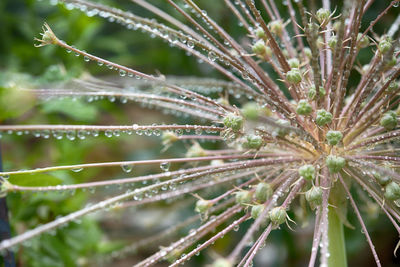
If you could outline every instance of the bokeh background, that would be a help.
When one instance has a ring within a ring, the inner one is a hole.
[[[48,23],[61,39],[81,49],[115,62],[152,74],[160,72],[166,75],[223,78],[208,66],[200,63],[194,58],[160,40],[106,21],[97,17],[89,17],[77,10],[69,10],[61,5],[52,5],[49,0],[1,0],[0,5],[0,124],[36,124],[41,123],[60,124],[112,124],[119,125],[163,123],[188,123],[193,121],[186,118],[172,116],[157,110],[144,109],[135,103],[120,101],[77,99],[55,99],[44,101],[27,92],[22,94],[15,90],[53,86],[73,78],[92,76],[105,79],[117,76],[116,72],[92,63],[87,63],[80,57],[76,57],[57,47],[35,48],[33,38],[38,37],[44,22]],[[161,203],[140,208],[134,207],[88,216],[61,229],[41,236],[19,248],[16,252],[18,266],[95,266],[112,256],[121,248],[176,223],[193,214],[194,199],[190,202]],[[183,156],[188,144],[177,144],[166,152],[160,153],[162,146],[160,138],[134,135],[108,138],[102,135],[84,140],[63,140],[37,138],[32,135],[14,133],[1,136],[4,170],[28,169],[46,166],[108,161],[151,159]],[[23,232],[111,195],[123,192],[127,188],[104,188],[95,192],[79,191],[66,194],[11,194],[7,196],[13,235]],[[305,266],[310,253],[312,225],[302,227],[298,226],[292,231],[285,227],[280,231],[273,232],[266,246],[255,260],[255,266]],[[88,169],[82,172],[60,171],[36,176],[24,175],[18,176],[11,182],[22,185],[52,185],[128,177],[120,168]],[[397,234],[385,216],[377,217],[373,206],[361,204],[360,208],[372,216],[364,216],[383,266],[397,266],[400,262],[392,254],[398,240]],[[356,219],[350,210],[349,221],[355,226],[355,230],[347,228],[346,232],[349,266],[374,266],[372,256]],[[221,1],[202,0],[197,2],[230,33],[240,41],[244,38],[244,31],[237,26],[237,21]],[[210,262],[218,254],[224,255],[232,249],[246,230],[244,225],[238,232],[227,236],[217,242],[212,249],[191,260],[190,266],[202,266]],[[164,243],[144,249],[123,259],[113,259],[113,266],[129,266],[148,255]],[[129,1],[109,1],[102,2],[145,16],[152,15]],[[384,34],[399,12],[398,8],[390,11],[374,29],[377,34]],[[363,29],[385,7],[388,1],[376,1],[365,15]],[[135,175],[159,172],[159,166],[136,167],[129,175]],[[182,17],[162,1],[151,1],[178,18]],[[365,48],[358,59],[360,65],[368,62],[371,52]],[[358,73],[353,73],[350,85],[355,84],[359,78]],[[277,1],[280,9],[286,10],[281,1]],[[331,1],[340,8],[342,1]],[[204,143],[204,147],[212,147],[216,144]],[[188,229],[184,229],[181,234],[187,233]],[[165,262],[158,266],[167,266]]]

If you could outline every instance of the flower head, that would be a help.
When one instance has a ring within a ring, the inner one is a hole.
[[[119,166],[127,173],[135,166],[158,165],[157,171],[143,170],[123,178],[72,184],[22,186],[9,181],[2,183],[2,193],[66,191],[108,187],[112,185],[133,187],[125,192],[117,191],[113,197],[99,196],[94,203],[0,243],[0,252],[94,212],[112,213],[132,206],[153,209],[152,203],[164,202],[168,212],[180,213],[178,203],[191,207],[163,231],[120,250],[117,255],[135,253],[145,246],[151,247],[156,239],[165,247],[158,247],[151,254],[138,255],[138,266],[150,266],[166,260],[174,266],[186,263],[219,239],[241,227],[245,229],[240,241],[230,243],[231,253],[225,257],[218,257],[210,266],[227,267],[239,265],[250,266],[271,232],[309,218],[314,221],[314,235],[309,266],[314,266],[319,251],[321,266],[333,266],[334,262],[346,263],[345,255],[334,248],[334,243],[344,249],[343,225],[349,225],[347,211],[352,209],[361,226],[377,265],[379,260],[357,203],[363,201],[378,206],[399,230],[400,177],[397,164],[400,160],[396,141],[400,135],[398,127],[398,92],[399,20],[380,37],[373,28],[388,10],[378,14],[377,19],[365,24],[363,17],[372,1],[344,1],[339,11],[332,11],[328,1],[322,1],[321,8],[309,7],[302,1],[287,1],[287,12],[281,14],[274,1],[225,1],[245,33],[241,38],[234,38],[194,1],[184,0],[184,5],[167,1],[181,16],[176,18],[152,4],[142,1],[132,1],[161,18],[166,24],[121,10],[85,0],[64,0],[69,6],[107,18],[133,30],[139,30],[160,38],[204,62],[223,75],[224,79],[191,78],[187,79],[145,73],[96,56],[60,41],[46,23],[38,46],[56,45],[82,56],[86,62],[94,61],[116,71],[122,77],[108,84],[84,78],[74,84],[80,89],[71,91],[63,84],[52,90],[36,90],[37,94],[53,96],[95,97],[140,102],[146,107],[156,107],[182,118],[183,124],[115,125],[0,125],[0,131],[7,133],[32,131],[40,137],[83,139],[103,133],[108,138],[135,133],[141,136],[160,136],[164,148],[155,159],[90,163],[0,173],[0,176],[37,175],[43,172]],[[357,67],[369,55],[368,68]],[[296,216],[299,209],[314,216]],[[177,157],[166,157],[162,152],[167,151]],[[179,236],[190,225],[193,230]],[[393,0],[388,9],[399,3]],[[361,57],[360,50],[369,52]]]

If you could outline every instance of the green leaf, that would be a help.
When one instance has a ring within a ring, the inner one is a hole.
[[[42,108],[43,112],[48,114],[51,113],[61,113],[72,118],[76,120],[82,121],[86,121],[91,122],[96,120],[98,113],[97,109],[93,105],[89,105],[81,100],[65,99],[59,99],[53,100],[44,103]]]
[[[18,89],[29,89],[32,84],[29,76],[25,75],[18,74],[6,72],[7,73],[0,74],[0,121],[11,118],[15,118],[20,116],[26,112],[33,107],[35,98],[32,94],[27,91],[22,92]]]
[[[50,186],[57,185],[62,183],[62,180],[58,178],[48,174],[38,173],[40,174],[30,174],[12,175],[9,180],[9,182],[15,185],[24,186],[30,186],[34,187],[43,186]]]

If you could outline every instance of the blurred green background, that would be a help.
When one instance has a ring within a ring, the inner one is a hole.
[[[118,24],[110,23],[98,17],[88,17],[78,10],[68,10],[62,5],[52,6],[49,1],[17,0],[1,0],[0,5],[0,124],[13,124],[61,123],[68,124],[117,124],[188,123],[187,119],[172,117],[153,110],[145,110],[133,103],[126,104],[104,100],[89,103],[83,100],[73,101],[69,99],[42,101],[30,94],[16,94],[14,89],[39,87],[88,74],[98,77],[117,75],[116,73],[93,63],[87,63],[57,47],[35,48],[33,38],[38,37],[44,21],[50,25],[59,38],[81,49],[115,62],[152,74],[159,72],[171,75],[205,77],[221,77],[218,73],[176,48],[172,48],[164,42],[142,33],[128,30]],[[64,228],[39,237],[18,250],[16,255],[19,266],[96,266],[96,261],[131,242],[154,233],[153,223],[167,214],[177,214],[167,218],[163,226],[178,222],[193,212],[192,205],[181,206],[177,205],[157,204],[87,217]],[[3,135],[1,140],[5,170],[27,169],[46,166],[92,162],[162,158],[184,156],[185,145],[179,145],[160,155],[161,141],[156,137],[130,136],[107,138],[103,136],[74,141],[36,138],[31,135],[20,135]],[[7,198],[9,204],[13,234],[22,232],[83,207],[88,202],[93,202],[122,191],[117,188],[99,189],[95,194],[79,191],[68,194],[10,194]],[[275,231],[261,256],[255,261],[255,266],[305,266],[310,253],[311,229],[307,228],[293,232],[284,227],[282,231]],[[118,168],[89,169],[78,173],[63,171],[33,177],[21,175],[15,178],[13,182],[22,185],[49,185],[108,179],[127,176]],[[384,266],[397,266],[392,252],[397,242],[397,235],[387,219],[377,218],[366,219]],[[357,230],[346,229],[349,266],[371,266],[373,260],[364,237],[360,232],[356,219],[350,214],[350,221],[355,225]],[[239,40],[245,32],[237,26],[237,21],[221,1],[204,1],[197,1],[214,18],[223,25],[226,30]],[[215,251],[224,255],[238,242],[247,227],[241,227],[238,234],[228,235],[216,243]],[[110,1],[101,1],[144,16],[151,16],[148,12],[134,5],[129,1]],[[125,259],[115,261],[114,266],[128,266],[154,251],[156,246]],[[395,9],[386,15],[374,30],[378,33],[384,33],[399,11]],[[385,1],[376,1],[365,17],[365,22],[373,19],[386,5]],[[203,253],[190,261],[193,266],[203,265],[212,258],[212,253]],[[152,1],[176,17],[182,18],[164,2]],[[133,170],[133,174],[144,174],[159,171],[148,167]],[[362,64],[367,62],[370,54],[366,49],[359,59]],[[148,216],[148,221],[137,220],[142,215]],[[279,9],[284,10],[284,6],[278,1]],[[179,208],[182,212],[172,212]]]

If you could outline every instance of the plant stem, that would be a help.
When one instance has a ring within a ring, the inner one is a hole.
[[[335,211],[334,207],[329,207],[328,218],[328,224],[329,222],[328,231],[328,236],[329,248],[328,248],[330,255],[328,259],[328,267],[347,267],[347,261],[345,245],[344,231],[343,224]]]

